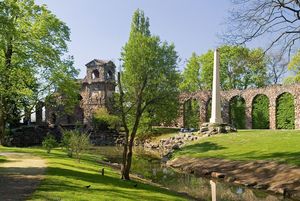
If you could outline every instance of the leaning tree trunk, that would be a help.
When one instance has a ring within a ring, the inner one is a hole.
[[[128,146],[128,151],[126,157],[126,162],[122,172],[122,177],[124,176],[125,181],[126,180],[130,180],[130,172],[132,160],[133,150],[135,136],[137,132],[138,127],[142,112],[141,111],[141,102],[139,99],[137,107],[136,117],[132,132],[130,136],[130,140]]]

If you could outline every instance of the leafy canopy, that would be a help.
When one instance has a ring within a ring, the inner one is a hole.
[[[66,24],[60,20],[43,5],[41,6],[35,4],[33,0],[4,0],[0,5],[0,114],[1,126],[10,118],[13,110],[23,110],[31,106],[36,104],[38,100],[42,99],[47,95],[55,91],[63,92],[65,96],[62,102],[67,101],[67,105],[72,105],[76,99],[78,86],[74,79],[78,72],[73,66],[72,57],[66,57],[67,50],[67,42],[70,41],[70,31]]]
[[[262,49],[253,49],[251,50],[247,48],[239,46],[229,46],[225,45],[220,47],[220,75],[221,87],[226,90],[231,89],[245,89],[251,87],[259,87],[264,86],[267,82],[267,71],[266,62],[263,53]],[[208,52],[199,56],[193,53],[187,64],[186,68],[184,70],[182,75],[183,79],[182,83],[180,84],[180,88],[182,91],[193,92],[197,90],[210,90],[212,86],[213,74],[213,51],[209,50]]]
[[[167,121],[168,123],[177,116],[178,102],[177,98],[179,93],[178,89],[179,75],[177,71],[177,61],[178,57],[173,44],[169,44],[166,42],[162,42],[158,36],[152,36],[149,29],[149,19],[145,17],[142,11],[137,10],[134,14],[131,29],[129,40],[124,47],[122,53],[123,66],[122,79],[123,87],[126,94],[126,104],[133,112],[137,107],[141,107],[139,111],[145,113],[144,117],[146,118],[146,113],[152,117],[147,120],[148,123]],[[132,122],[135,117],[136,113],[129,113],[128,123],[132,125]]]

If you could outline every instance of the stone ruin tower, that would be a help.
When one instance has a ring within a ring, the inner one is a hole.
[[[95,59],[86,64],[86,75],[84,79],[80,80],[81,87],[80,96],[81,96],[80,107],[83,111],[83,123],[89,126],[92,120],[92,116],[96,109],[102,107],[106,107],[109,111],[112,107],[112,102],[113,94],[115,91],[116,82],[115,77],[116,68],[115,64],[111,61]]]

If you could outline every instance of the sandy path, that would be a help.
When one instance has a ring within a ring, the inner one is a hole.
[[[44,176],[43,175],[45,171],[46,166],[46,162],[42,159],[38,157],[23,153],[16,153],[2,152],[0,155],[5,156],[8,161],[0,164],[0,200],[7,201],[17,201],[26,200],[35,190]]]

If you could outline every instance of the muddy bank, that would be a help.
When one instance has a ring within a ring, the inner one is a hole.
[[[259,161],[246,162],[244,161],[233,161],[221,159],[199,159],[184,157],[180,157],[167,162],[167,165],[171,167],[187,173],[192,173],[199,177],[203,176],[221,179],[227,182],[232,182],[253,188],[267,190],[276,193],[282,194],[286,197],[289,197],[300,201],[300,169],[299,167],[275,163],[277,162]]]

